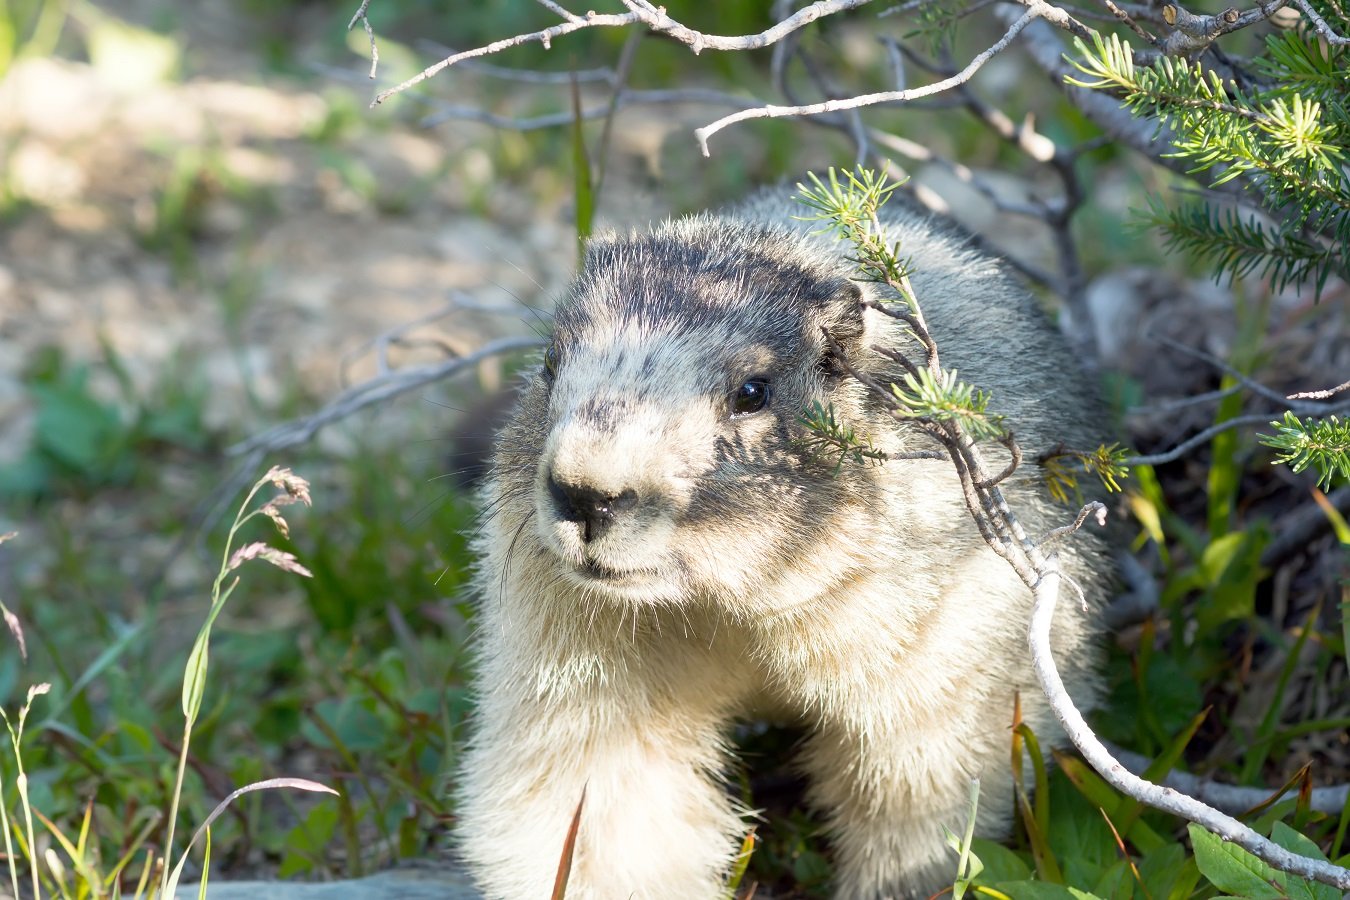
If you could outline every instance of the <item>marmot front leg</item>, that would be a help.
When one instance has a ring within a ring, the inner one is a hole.
[[[993,746],[1004,733],[982,735],[977,724],[963,729],[958,721],[944,725],[943,731],[921,729],[863,731],[852,723],[823,727],[808,741],[803,762],[812,780],[811,799],[827,817],[837,863],[835,900],[923,900],[951,883],[957,859],[945,843],[942,826],[961,834],[968,816],[970,779],[982,778],[977,829],[985,836],[1002,836],[1012,811],[1007,746]]]
[[[665,697],[631,669],[613,680],[537,692],[533,681],[505,671],[484,679],[488,689],[480,701],[477,732],[466,757],[461,778],[458,835],[461,852],[486,896],[498,900],[535,900],[549,895],[570,823],[585,788],[585,801],[568,890],[569,900],[682,900],[717,897],[744,825],[718,775],[724,764],[723,716],[707,699]]]

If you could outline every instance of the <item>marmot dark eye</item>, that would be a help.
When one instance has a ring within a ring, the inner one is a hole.
[[[556,377],[557,371],[560,361],[560,352],[556,345],[550,345],[545,351],[543,359],[543,370],[546,378],[551,381]]]
[[[746,415],[761,411],[767,405],[770,394],[769,384],[766,378],[753,378],[747,380],[736,390],[731,399],[732,415]]]

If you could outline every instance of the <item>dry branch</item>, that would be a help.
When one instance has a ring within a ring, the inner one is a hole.
[[[536,42],[548,49],[553,39],[590,27],[624,27],[641,23],[654,33],[666,35],[688,45],[696,55],[705,49],[725,51],[752,50],[772,45],[797,30],[821,18],[866,4],[869,0],[819,0],[759,34],[732,37],[706,34],[687,27],[666,15],[663,9],[643,0],[622,0],[630,12],[623,14],[598,14],[591,10],[582,15],[571,13],[557,3],[541,3],[565,20],[561,23],[542,30],[517,35],[477,48],[450,55],[396,86],[377,94],[371,105],[375,105],[424,81],[458,62],[496,53],[511,47]]]

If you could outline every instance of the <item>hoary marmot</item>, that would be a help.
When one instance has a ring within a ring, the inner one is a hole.
[[[1019,691],[1024,719],[1047,741],[1059,733],[1032,672],[1025,638],[1032,596],[1010,567],[984,545],[964,505],[952,463],[925,459],[837,467],[804,445],[803,411],[818,402],[884,452],[936,448],[916,426],[898,423],[828,352],[822,326],[843,346],[851,365],[886,384],[897,379],[895,364],[870,349],[877,343],[923,357],[912,334],[859,299],[888,296],[884,288],[858,282],[849,247],[795,219],[804,208],[779,189],[726,212],[683,217],[646,231],[594,237],[579,275],[556,311],[551,341],[499,439],[483,494],[476,723],[459,782],[458,847],[489,900],[536,900],[549,895],[573,812],[586,794],[567,895],[570,900],[713,900],[748,827],[747,814],[725,785],[731,724],[747,716],[799,723],[808,732],[798,759],[832,840],[838,899],[922,898],[951,880],[956,858],[944,845],[942,825],[962,831],[972,778],[980,777],[979,833],[1005,835],[1011,823],[1010,728]],[[1008,417],[1028,460],[1058,442],[1095,447],[1102,417],[1064,341],[1004,267],[952,228],[896,200],[883,210],[890,236],[914,262],[912,282],[945,365],[992,394],[991,408]],[[1081,707],[1093,704],[1093,614],[1065,601],[1054,627],[1057,660]],[[1030,461],[1003,487],[1030,532],[1064,524],[1073,512],[1053,503]],[[1061,550],[1065,569],[1095,602],[1106,592],[1104,545],[1082,534]]]

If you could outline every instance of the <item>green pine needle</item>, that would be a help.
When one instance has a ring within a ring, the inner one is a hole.
[[[1261,443],[1281,451],[1276,458],[1276,462],[1288,464],[1295,473],[1300,473],[1311,466],[1318,474],[1318,486],[1324,490],[1330,490],[1334,480],[1350,481],[1350,421],[1342,421],[1335,415],[1322,419],[1301,419],[1291,412],[1286,412],[1282,420],[1270,423],[1277,432],[1274,436],[1258,435]]]

